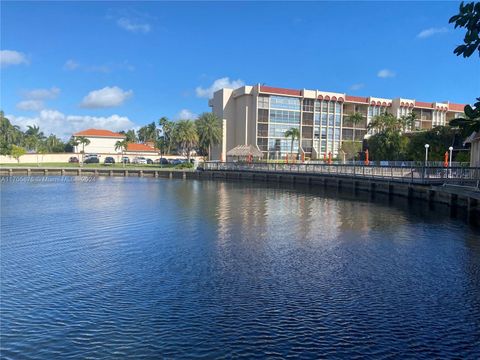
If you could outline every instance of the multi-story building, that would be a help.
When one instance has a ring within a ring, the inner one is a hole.
[[[424,102],[402,98],[391,99],[372,97],[351,96],[347,94],[304,89],[300,90],[286,89],[260,85],[232,89],[224,88],[217,91],[209,102],[213,112],[223,121],[223,139],[221,145],[214,148],[212,152],[212,158],[224,160],[226,152],[239,145],[255,145],[264,153],[264,158],[279,159],[290,153],[291,141],[284,136],[285,132],[293,127],[300,131],[300,139],[294,141],[293,151],[304,155],[308,158],[320,158],[331,152],[335,157],[343,141],[362,141],[369,136],[368,125],[374,116],[387,112],[399,117],[415,112],[417,118],[414,129],[423,130],[446,124],[452,119],[462,114],[464,105],[445,102]],[[363,117],[363,121],[353,123],[349,117],[355,113],[360,113]]]

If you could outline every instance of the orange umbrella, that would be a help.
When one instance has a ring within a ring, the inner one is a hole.
[[[448,161],[449,159],[449,155],[447,150],[444,155],[444,167],[448,167],[449,161]]]
[[[365,165],[369,165],[369,151],[367,148],[365,151]]]
[[[328,161],[327,160],[327,154],[325,151],[324,156],[324,162]]]
[[[332,164],[332,154],[330,151],[328,154],[328,163],[331,164]]]

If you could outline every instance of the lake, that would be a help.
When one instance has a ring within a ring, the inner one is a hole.
[[[187,358],[399,358],[480,358],[480,231],[449,215],[444,207],[431,208],[404,200],[358,199],[330,190],[324,191],[256,183],[135,178],[99,178],[94,181],[84,181],[80,178],[39,178],[31,180],[3,181],[1,185],[1,333],[0,356],[7,359],[162,358],[170,359]]]

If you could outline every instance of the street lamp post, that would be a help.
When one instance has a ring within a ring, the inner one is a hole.
[[[453,148],[451,145],[449,148],[449,167],[451,167],[452,160],[452,156]]]
[[[428,154],[429,144],[425,144],[424,147],[425,145],[425,167],[427,166],[428,158]]]
[[[425,149],[425,157],[424,174],[424,178],[428,177],[427,176],[427,170],[428,156],[428,152],[429,144],[426,144],[424,145]]]

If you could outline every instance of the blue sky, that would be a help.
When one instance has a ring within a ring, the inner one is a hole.
[[[476,54],[469,59],[456,57],[452,51],[462,40],[464,32],[448,24],[448,18],[458,12],[458,2],[193,2],[43,2],[2,2],[1,21],[1,107],[14,123],[24,126],[36,123],[48,133],[53,132],[63,137],[74,131],[89,127],[103,127],[115,130],[143,125],[164,116],[174,119],[189,117],[209,110],[207,103],[212,90],[223,84],[265,84],[281,87],[315,89],[367,96],[412,98],[422,101],[450,101],[460,103],[471,103],[480,93],[480,69]]]

